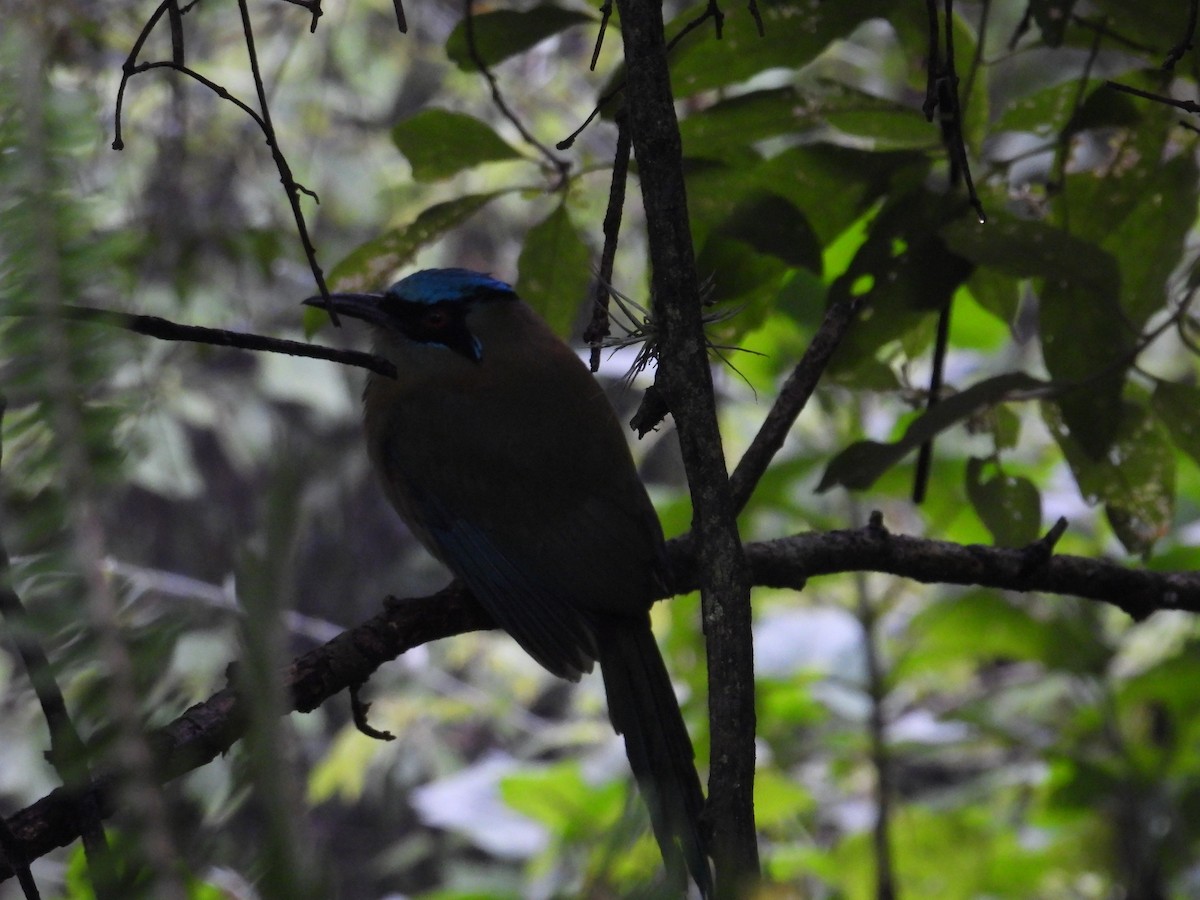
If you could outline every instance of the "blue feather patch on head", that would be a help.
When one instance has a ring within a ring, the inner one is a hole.
[[[396,283],[387,291],[388,295],[407,302],[431,304],[447,301],[465,300],[481,295],[503,295],[516,297],[512,287],[506,283],[482,273],[460,268],[421,270],[409,275]]]

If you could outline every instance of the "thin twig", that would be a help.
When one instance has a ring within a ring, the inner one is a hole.
[[[930,412],[940,400],[943,385],[945,360],[948,347],[953,300],[951,297],[939,312],[925,413]],[[915,467],[912,500],[917,505],[922,504],[926,494],[931,469],[934,441],[931,437],[919,449]]]
[[[595,106],[582,123],[564,139],[555,144],[557,150],[566,150],[570,148],[578,137],[601,112],[606,105],[624,89],[625,81],[621,80],[608,92],[600,97]]]
[[[940,33],[936,0],[926,0],[927,36],[928,50],[926,60],[927,69],[926,90],[922,109],[927,121],[932,122],[936,110],[938,99],[937,83],[943,68],[940,49]]]
[[[482,59],[476,44],[474,30],[473,0],[466,0],[464,28],[469,56],[488,83],[493,101],[499,111],[518,131],[524,140],[538,151],[557,173],[558,180],[553,190],[558,190],[566,185],[571,166],[570,161],[556,156],[553,151],[532,134],[506,102],[495,77],[487,63]]]
[[[393,0],[394,10],[396,17],[399,31],[406,34],[408,30],[406,15],[402,4],[402,0]]]
[[[63,319],[126,329],[136,333],[164,340],[197,343],[247,350],[279,353],[292,356],[320,359],[366,369],[390,377],[396,377],[395,368],[385,360],[361,351],[335,349],[296,341],[242,333],[201,326],[184,325],[160,317],[125,313],[88,307],[67,305],[59,308],[59,314]],[[3,315],[26,316],[37,314],[32,310],[11,307]]]
[[[167,0],[167,8],[170,31],[172,54],[172,61],[181,66],[185,64],[185,47],[182,23],[182,12],[179,6],[178,0]]]
[[[1009,51],[1015,50],[1017,44],[1020,40],[1029,30],[1032,24],[1033,18],[1033,2],[1027,3],[1022,17],[1018,23],[1009,39],[1008,46]]]
[[[1145,99],[1155,102],[1174,107],[1189,113],[1200,113],[1200,103],[1193,101],[1179,100],[1163,95],[1157,94],[1113,81],[1108,79],[1105,83],[1107,87]]]
[[[1072,14],[1071,21],[1075,24],[1093,31],[1100,35],[1124,46],[1129,49],[1148,55],[1156,52],[1155,48],[1142,44],[1114,31],[1106,25],[1106,21],[1097,21],[1085,18],[1077,14]]]
[[[239,0],[239,7],[250,65],[260,109],[256,111],[221,85],[181,64],[178,60],[138,63],[137,59],[149,35],[164,12],[172,8],[176,0],[164,0],[142,28],[123,66],[116,104],[113,149],[120,150],[124,147],[121,124],[124,96],[127,83],[134,75],[157,68],[174,70],[194,79],[223,99],[233,103],[253,120],[263,134],[285,189],[308,264],[321,297],[328,298],[328,288],[311,239],[300,203],[300,194],[315,195],[296,181],[278,143],[258,62],[251,23],[245,0]],[[313,11],[313,28],[320,13],[319,0],[312,0],[312,4],[298,3]],[[340,324],[335,311],[325,307],[335,325]]]
[[[578,137],[614,97],[624,90],[626,82],[623,78],[609,91],[600,97],[595,106],[581,125],[554,146],[560,150],[569,149]],[[724,16],[715,2],[711,0],[704,11],[694,19],[685,25],[682,30],[665,45],[668,54],[681,40],[711,17],[717,17],[717,35],[719,39]],[[467,0],[469,8],[472,0]]]
[[[173,0],[163,0],[146,21],[138,35],[122,67],[122,77],[118,87],[114,113],[114,138],[111,147],[118,152],[124,148],[121,123],[125,92],[129,79],[138,71],[136,61],[145,43],[157,22],[172,5]]]
[[[270,108],[256,53],[251,21],[246,0],[237,0],[243,26],[243,32],[259,105],[263,133],[279,174],[293,214],[306,258],[321,296],[327,298],[328,290],[322,269],[316,258],[316,249],[311,240],[300,201],[301,190],[280,147],[271,118]],[[328,304],[325,308],[335,326],[340,324],[338,316]]]
[[[613,6],[613,0],[604,0],[600,10],[602,16],[593,52],[589,66],[589,71],[594,71],[600,54],[609,21],[611,17]]]
[[[971,171],[963,128],[964,124],[964,115],[959,92],[959,80],[956,69],[953,34],[954,30],[953,0],[944,0],[945,60],[945,75],[943,96],[939,100],[943,123],[949,118],[951,139],[948,148],[952,157],[957,156],[959,175],[963,181],[970,202],[981,224],[986,223],[987,219],[982,203],[977,193]]]
[[[979,24],[977,30],[974,51],[962,94],[969,106],[977,76],[983,65],[983,55],[987,39],[990,14],[991,0],[981,0]]]
[[[1172,48],[1163,64],[1163,69],[1172,70],[1177,62],[1188,52],[1192,49],[1197,25],[1197,20],[1200,13],[1200,0],[1190,0],[1188,21],[1185,27],[1184,34],[1180,41]]]
[[[765,29],[763,20],[758,5],[757,0],[748,0],[747,5],[747,10],[751,15],[755,22],[758,35],[761,38],[765,37]]]
[[[601,344],[610,333],[609,304],[613,270],[621,223],[632,147],[624,115],[617,115],[618,134],[613,166],[609,197],[603,224],[604,241],[594,289],[592,317],[583,335],[583,340],[591,346],[590,365],[592,372],[599,371]]]
[[[738,463],[730,479],[731,494],[735,508],[740,512],[745,506],[759,481],[782,446],[795,421],[806,405],[833,355],[865,301],[867,294],[853,295],[848,293],[843,299],[830,307],[806,351],[781,388],[775,401],[747,450]]]
[[[954,21],[953,0],[944,0],[943,21],[945,52],[941,55],[936,45],[936,8],[933,0],[927,0],[927,11],[930,16],[931,44],[929,54],[931,69],[927,86],[925,113],[930,117],[937,111],[944,144],[950,161],[949,184],[953,188],[961,181],[965,186],[969,201],[981,224],[987,221],[972,178],[963,129],[964,116],[959,94],[959,80],[956,69],[954,42]],[[947,352],[953,299],[951,297],[939,313],[926,408],[928,412],[939,402],[945,358]],[[921,503],[926,493],[934,446],[931,438],[920,447],[914,476],[912,497],[914,503]]]

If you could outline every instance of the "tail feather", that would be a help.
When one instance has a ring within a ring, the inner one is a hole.
[[[651,823],[672,881],[683,889],[688,871],[706,899],[714,893],[708,856],[699,821],[705,801],[694,763],[694,752],[665,666],[647,619],[608,620],[597,629],[600,662],[608,700],[610,718],[615,730],[624,737],[630,765],[650,815]]]

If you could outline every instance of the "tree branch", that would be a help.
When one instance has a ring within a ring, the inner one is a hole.
[[[128,313],[84,306],[64,305],[56,308],[56,314],[65,320],[120,328],[162,340],[186,342],[320,359],[362,368],[393,378],[396,374],[394,365],[381,358],[361,351],[336,349],[297,341],[207,327],[181,324],[161,317]],[[35,317],[43,314],[37,309],[15,306],[3,311],[0,315],[19,317]]]
[[[1166,609],[1200,612],[1200,572],[1169,572],[1128,569],[1113,561],[1065,555],[1047,557],[1042,540],[1025,548],[1002,548],[949,542],[891,534],[876,521],[863,528],[802,534],[744,547],[755,585],[801,590],[807,577],[862,571],[887,573],[925,583],[970,585],[1024,592],[1054,593],[1108,603],[1139,619]],[[434,596],[389,601],[378,615],[293,661],[286,678],[294,710],[308,713],[341,691],[362,683],[382,664],[423,643],[495,625],[467,591],[455,583]],[[184,775],[230,749],[245,730],[244,708],[234,691],[227,688],[193,707],[149,738],[158,760],[156,774],[165,781]],[[33,860],[79,837],[78,797],[61,787],[6,820],[25,860]],[[697,560],[690,535],[667,543],[675,578],[673,594],[695,590],[698,585]],[[101,817],[114,815],[114,778],[110,775],[95,778],[92,798]],[[0,862],[0,882],[14,875],[7,863]]]
[[[661,4],[640,0],[617,0],[627,68],[626,97],[629,130],[637,162],[646,218],[659,353],[656,385],[674,416],[693,506],[709,675],[711,761],[706,819],[712,830],[712,849],[718,897],[738,897],[758,878],[759,868],[753,801],[756,729],[749,579],[718,428],[682,166],[682,147],[669,74]]]

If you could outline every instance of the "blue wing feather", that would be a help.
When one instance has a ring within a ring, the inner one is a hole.
[[[466,583],[476,597],[510,635],[543,666],[560,677],[576,680],[591,669],[598,652],[593,628],[588,616],[571,606],[564,597],[533,574],[532,566],[518,564],[508,557],[484,530],[450,514],[438,503],[426,497],[417,497],[417,503],[422,509],[422,519],[434,552]]]

